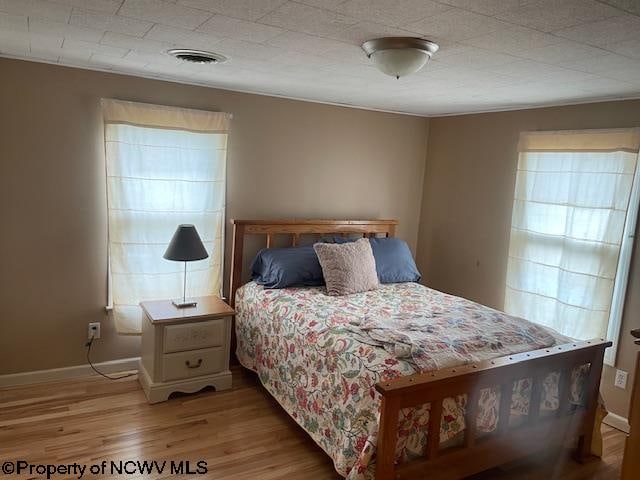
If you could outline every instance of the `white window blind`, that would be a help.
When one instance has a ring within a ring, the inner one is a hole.
[[[639,201],[638,150],[640,143],[640,131],[636,129],[525,133],[521,135],[510,241],[504,311],[550,327],[575,339],[608,338],[616,344],[618,339]],[[607,363],[614,364],[615,348],[607,350]]]
[[[184,223],[195,225],[210,256],[204,260],[188,263],[187,296],[222,295],[222,281],[224,230],[226,151],[229,118],[227,114],[103,99],[102,103],[104,120],[109,228],[109,303],[112,307],[117,331],[126,334],[140,333],[141,313],[138,304],[144,300],[178,298],[182,296],[183,264],[163,259],[163,254],[177,226]]]

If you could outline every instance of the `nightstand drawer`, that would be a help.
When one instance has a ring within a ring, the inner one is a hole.
[[[221,346],[225,344],[225,320],[220,319],[202,322],[198,322],[166,326],[165,329],[163,353],[167,353]]]
[[[163,355],[162,362],[162,381],[168,381],[212,374],[222,371],[225,368],[224,349],[220,347],[191,351],[167,354]]]

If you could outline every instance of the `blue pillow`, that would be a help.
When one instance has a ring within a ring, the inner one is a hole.
[[[251,264],[252,278],[255,282],[269,288],[284,288],[296,286],[316,286],[325,285],[321,267],[312,245],[307,246],[280,248],[266,248],[261,250]]]
[[[400,239],[391,237],[387,238],[372,238],[369,239],[375,259],[377,272],[380,283],[418,282],[422,276],[418,270],[409,248],[405,241]]]
[[[418,282],[422,276],[418,270],[409,248],[405,241],[392,237],[373,237],[369,238],[376,264],[376,268],[380,283]],[[334,236],[333,243],[345,243],[354,241],[361,237],[356,238],[350,237]]]

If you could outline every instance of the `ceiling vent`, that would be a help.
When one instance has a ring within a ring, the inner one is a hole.
[[[201,64],[209,64],[224,63],[227,59],[225,56],[211,52],[188,49],[172,49],[167,51],[168,54],[187,62]]]

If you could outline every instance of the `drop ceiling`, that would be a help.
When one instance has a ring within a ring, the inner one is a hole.
[[[164,0],[0,0],[0,55],[205,85],[214,87],[428,116],[640,97],[640,0]],[[380,36],[420,36],[438,42],[441,48],[432,61],[418,74],[397,80],[376,71],[359,47],[363,41]],[[231,60],[221,65],[191,65],[169,56],[166,50],[179,47],[210,50],[227,56]]]

